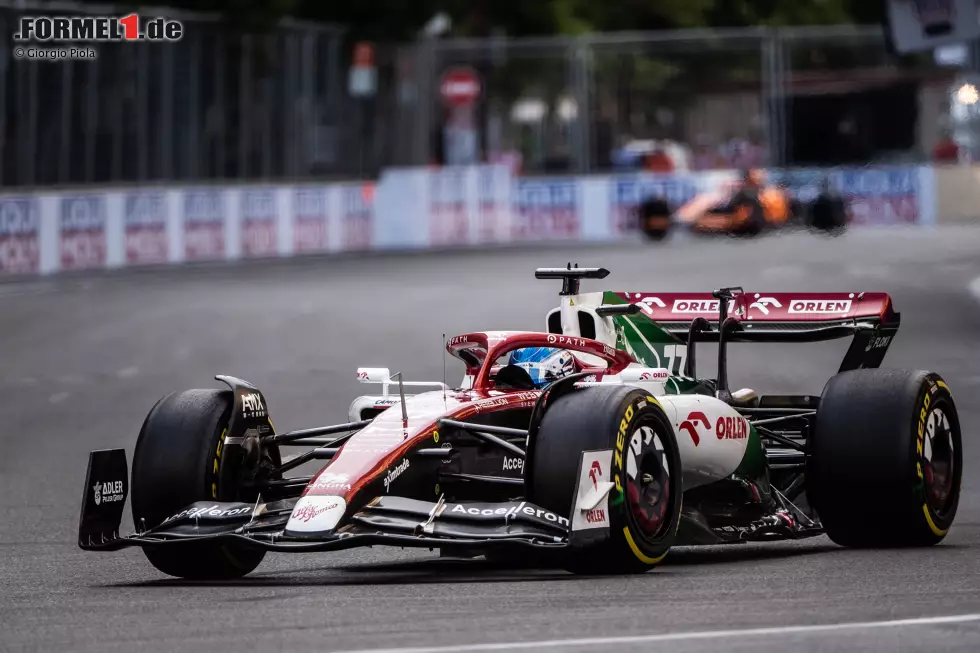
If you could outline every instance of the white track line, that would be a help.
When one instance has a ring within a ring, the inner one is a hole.
[[[966,614],[961,615],[918,618],[884,621],[860,622],[814,625],[783,626],[758,628],[673,633],[630,636],[501,643],[492,643],[450,646],[347,650],[333,653],[446,653],[464,651],[499,651],[542,648],[547,647],[577,647],[617,645],[693,640],[705,640],[731,638],[859,630],[962,623],[980,621],[980,614]]]

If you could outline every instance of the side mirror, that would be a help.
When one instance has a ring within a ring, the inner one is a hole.
[[[359,382],[366,383],[390,383],[390,368],[364,368],[358,368],[356,377]]]

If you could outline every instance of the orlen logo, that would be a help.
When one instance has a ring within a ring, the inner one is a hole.
[[[606,521],[605,509],[597,508],[587,512],[585,517],[587,523],[593,523],[604,524]]]
[[[679,299],[674,301],[672,309],[672,313],[718,313],[720,309],[720,300],[715,299],[707,300],[687,300]],[[734,312],[736,305],[735,300],[729,300],[729,312]]]
[[[716,423],[716,431],[718,440],[729,439],[739,440],[748,438],[748,423],[746,419],[741,417],[719,417]]]
[[[701,412],[691,412],[685,421],[680,424],[679,430],[687,432],[691,437],[694,444],[697,447],[700,441],[700,436],[696,427],[700,424],[707,430],[711,430],[711,426],[710,422],[705,414]]]
[[[598,483],[602,478],[602,473],[601,466],[598,460],[593,461],[589,472],[589,476],[593,484],[595,489],[598,489]]]
[[[669,378],[669,374],[665,369],[660,371],[646,372],[641,373],[639,377],[639,381],[652,381],[659,382],[667,380]]]
[[[849,300],[791,300],[789,307],[788,312],[795,314],[803,313],[820,314],[827,314],[846,313],[850,311],[852,302]]]
[[[776,299],[772,297],[762,297],[750,304],[750,308],[756,308],[765,315],[769,315],[769,307],[782,308],[781,303]]]
[[[666,304],[659,298],[654,296],[647,296],[635,304],[648,314],[653,314],[655,309],[651,308],[653,304],[660,308],[666,308]]]

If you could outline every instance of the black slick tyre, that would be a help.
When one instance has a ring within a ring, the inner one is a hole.
[[[132,471],[132,509],[134,524],[139,528],[152,528],[196,501],[239,501],[248,499],[222,478],[230,475],[218,476],[222,466],[242,461],[227,461],[223,455],[223,444],[233,405],[232,392],[216,390],[188,390],[166,396],[156,404],[145,419],[135,448]],[[148,560],[159,571],[172,576],[189,579],[216,580],[241,577],[255,569],[264,558],[264,551],[232,544],[205,541],[181,543],[142,549]]]
[[[577,573],[604,574],[641,573],[653,568],[664,558],[674,540],[679,522],[682,497],[680,458],[672,427],[658,402],[642,390],[622,385],[585,387],[558,397],[547,407],[534,441],[528,497],[530,501],[557,514],[571,516],[583,451],[613,450],[611,470],[603,478],[616,482],[609,495],[609,537],[589,546],[566,549],[562,561],[565,568]]]
[[[961,427],[949,388],[939,375],[923,371],[876,369],[843,372],[830,379],[823,390],[813,434],[809,439],[806,473],[807,496],[831,539],[841,545],[855,547],[900,547],[933,545],[943,540],[953,521],[958,506],[962,471]]]
[[[759,235],[764,231],[766,226],[765,211],[757,193],[750,193],[744,192],[739,194],[734,203],[736,213],[747,212],[747,219],[740,227],[735,230],[734,235],[751,237]]]
[[[654,197],[646,200],[640,204],[638,211],[641,231],[650,241],[660,241],[666,238],[669,232],[671,208],[665,199]]]

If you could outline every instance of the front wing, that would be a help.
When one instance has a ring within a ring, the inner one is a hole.
[[[260,499],[253,504],[215,501],[195,503],[151,528],[139,523],[135,534],[120,537],[119,531],[128,490],[127,468],[124,450],[105,450],[91,453],[80,520],[78,544],[83,550],[110,551],[130,547],[174,545],[191,541],[214,540],[232,541],[259,549],[283,552],[320,552],[376,545],[469,550],[491,546],[557,548],[589,543],[606,534],[592,528],[582,532],[572,532],[570,520],[524,500],[493,503],[449,503],[442,500],[431,502],[393,496],[376,497],[346,517],[337,529],[320,533],[290,533],[286,527],[298,499],[288,499],[266,503]]]

